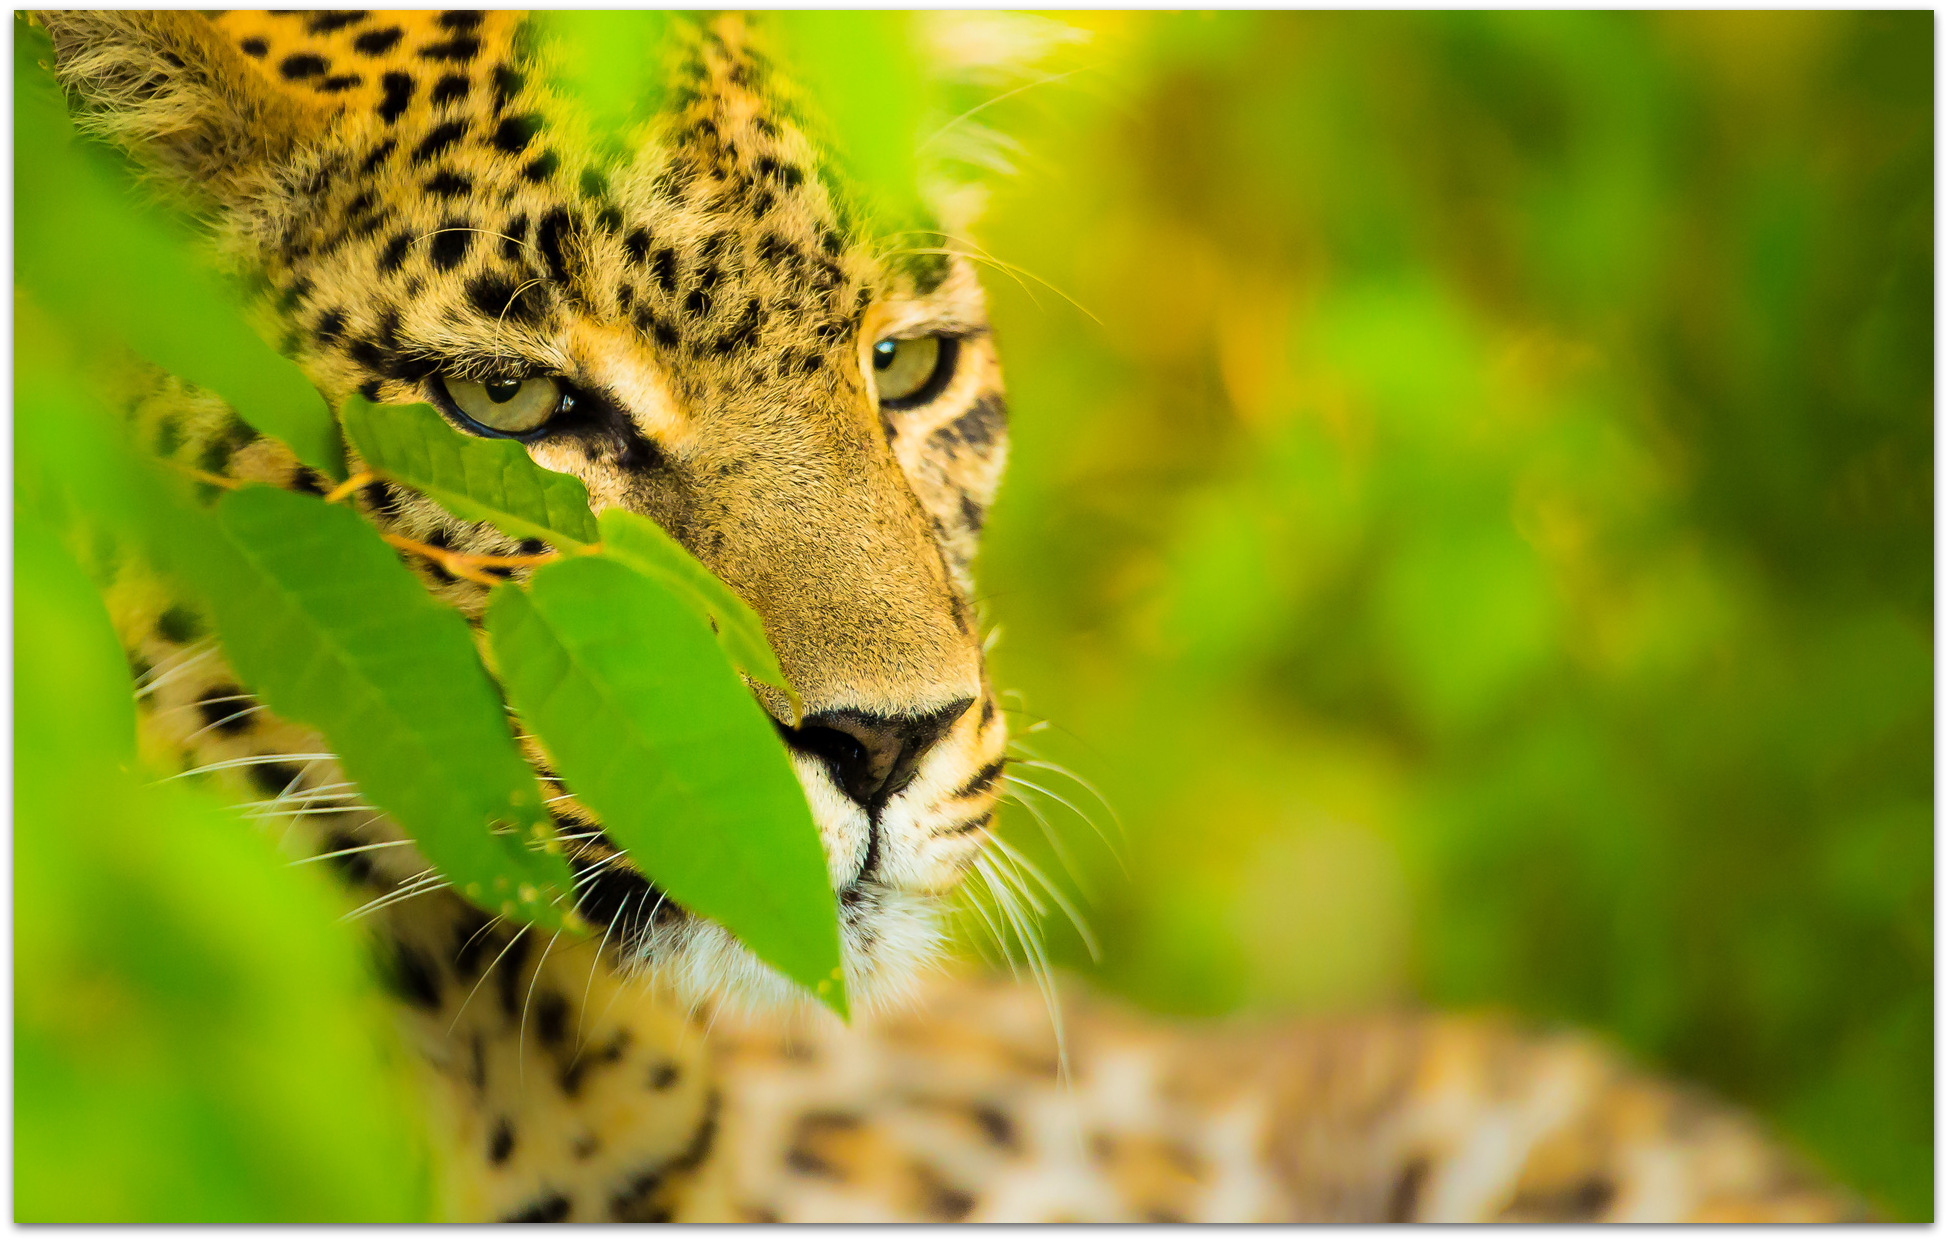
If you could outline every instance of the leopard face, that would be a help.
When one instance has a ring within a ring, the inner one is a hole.
[[[661,115],[597,157],[573,111],[553,96],[519,14],[98,14],[48,14],[61,74],[95,124],[204,195],[224,254],[260,289],[290,351],[329,400],[428,401],[469,434],[517,439],[542,466],[580,477],[597,512],[616,506],[654,518],[754,607],[806,712],[795,727],[780,696],[752,687],[778,722],[821,834],[840,908],[849,983],[865,999],[896,989],[934,945],[937,907],[987,841],[1007,737],[985,670],[967,568],[1007,450],[1003,392],[979,284],[964,259],[893,253],[842,212],[838,185],[785,102],[756,35],[735,15],[680,33]],[[559,815],[567,831],[587,839],[580,909],[624,955],[692,995],[784,993],[784,983],[718,927],[676,908],[602,842],[594,817],[565,795]],[[530,551],[401,490],[374,484],[357,501],[379,526],[466,552]],[[477,616],[485,591],[414,560],[430,588]],[[292,464],[292,485],[316,485]]]

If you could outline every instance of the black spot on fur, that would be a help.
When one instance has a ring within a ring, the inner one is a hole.
[[[162,457],[172,456],[183,444],[183,434],[179,419],[174,415],[165,415],[158,421],[153,444],[155,454]]]
[[[474,235],[470,225],[467,221],[449,217],[443,221],[433,235],[429,252],[431,261],[436,269],[448,272],[463,261],[470,249]]]
[[[425,187],[428,192],[440,197],[447,198],[470,194],[472,189],[472,181],[467,177],[451,170],[443,170],[425,182]]]
[[[566,1000],[558,993],[548,992],[536,998],[534,1004],[533,1015],[537,1036],[544,1045],[553,1046],[561,1044],[565,1038],[569,1008]]]
[[[567,283],[569,277],[564,250],[564,240],[571,227],[571,218],[565,210],[558,208],[543,218],[537,230],[537,244],[547,265],[551,277],[558,282]]]
[[[381,402],[382,387],[379,380],[369,380],[360,384],[358,390],[361,396],[367,400],[376,404]]]
[[[534,1201],[514,1214],[504,1217],[503,1223],[552,1223],[564,1220],[572,1208],[569,1199],[558,1193],[552,1193]]]
[[[301,776],[301,769],[295,765],[287,762],[273,760],[249,764],[245,769],[253,786],[265,796],[274,798],[297,787]]]
[[[977,400],[969,410],[951,423],[934,433],[933,439],[944,441],[950,446],[956,442],[978,450],[986,450],[993,445],[1006,426],[1006,403],[1000,395],[990,393]]]
[[[392,153],[396,147],[395,139],[388,138],[371,150],[360,164],[360,175],[371,175]]]
[[[404,73],[390,72],[383,75],[381,82],[383,97],[378,109],[378,114],[387,125],[393,124],[409,105],[415,86],[414,78]]]
[[[469,95],[472,81],[464,74],[449,74],[442,77],[430,93],[429,98],[434,105],[441,106],[463,100]]]
[[[465,121],[456,120],[443,123],[431,130],[414,151],[413,160],[414,164],[423,164],[443,154],[465,135],[467,127]]]
[[[240,43],[240,49],[250,56],[260,59],[264,58],[268,52],[268,46],[262,38],[249,38]]]
[[[283,77],[292,81],[301,81],[324,74],[328,66],[324,58],[308,53],[299,53],[287,57],[280,63],[279,70]]]
[[[167,641],[178,644],[185,644],[193,641],[204,633],[203,621],[194,612],[180,605],[175,605],[164,611],[157,620],[156,632]]]
[[[1387,1222],[1406,1223],[1415,1219],[1421,1193],[1431,1169],[1428,1159],[1423,1155],[1408,1161],[1389,1193],[1386,1216]]]
[[[323,11],[310,16],[306,22],[306,29],[313,34],[323,34],[337,31],[365,20],[370,13],[362,11]]]
[[[393,236],[380,256],[378,270],[381,275],[389,275],[397,271],[402,266],[415,239],[414,234],[409,231],[401,231]]]
[[[477,29],[484,19],[484,11],[445,11],[438,17],[437,22],[442,28],[452,31],[471,31]]]
[[[981,769],[953,794],[953,799],[962,799],[972,797],[985,792],[1000,778],[1005,766],[1005,760],[996,760]]]
[[[471,306],[483,316],[499,321],[503,319],[520,323],[532,324],[539,319],[542,309],[539,292],[531,282],[517,283],[503,276],[489,274],[472,278],[465,288]]]
[[[551,151],[545,151],[522,169],[522,176],[529,182],[538,183],[547,179],[555,172],[559,165],[558,157]]]
[[[525,85],[525,79],[522,74],[504,63],[496,66],[493,71],[494,105],[496,113],[504,110]]]
[[[360,849],[361,841],[344,831],[333,831],[324,838],[320,855],[347,886],[360,887],[373,885],[375,872],[369,853],[354,851]]]
[[[489,141],[492,146],[510,155],[514,155],[524,151],[540,129],[540,121],[532,115],[524,114],[504,117],[496,127]]]
[[[403,32],[401,28],[395,26],[362,33],[354,41],[353,47],[362,54],[375,57],[383,55],[392,49],[402,38]]]
[[[316,84],[316,89],[328,93],[340,93],[346,90],[354,88],[362,84],[363,80],[361,76],[356,74],[347,74],[328,77]]]
[[[300,466],[293,473],[290,486],[295,490],[316,496],[324,496],[335,485],[332,479],[309,466]]]
[[[648,1076],[647,1083],[650,1090],[661,1093],[671,1088],[681,1079],[681,1072],[676,1064],[666,1061],[660,1061],[651,1066]]]
[[[646,229],[638,228],[629,232],[625,239],[625,248],[632,263],[639,265],[645,261],[651,244],[650,236]]]
[[[504,1118],[500,1118],[497,1122],[490,1140],[488,1155],[491,1164],[498,1166],[505,1163],[511,1154],[515,1144],[515,1138],[509,1122]]]
[[[677,257],[674,250],[666,247],[657,251],[653,262],[652,271],[658,286],[667,294],[674,294],[678,288],[677,269]]]
[[[989,1142],[1006,1150],[1019,1150],[1019,1136],[1010,1117],[999,1109],[989,1104],[980,1104],[973,1108],[971,1115]]]
[[[598,200],[608,197],[610,190],[609,181],[598,169],[592,167],[584,169],[579,179],[579,189],[585,197]]]
[[[205,727],[227,736],[233,736],[248,729],[257,704],[235,683],[225,683],[209,689],[197,699],[197,709]]]
[[[470,62],[477,54],[481,46],[479,38],[469,35],[460,35],[438,43],[429,44],[419,49],[418,55],[424,59],[440,62],[463,64]]]
[[[341,310],[333,309],[320,316],[314,328],[314,335],[321,344],[331,345],[341,336],[345,323],[345,315]]]
[[[745,349],[754,343],[762,325],[762,316],[758,300],[754,297],[747,301],[746,305],[734,324],[714,342],[714,351],[721,355]]]

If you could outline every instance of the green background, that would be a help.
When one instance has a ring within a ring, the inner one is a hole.
[[[1021,142],[979,240],[1024,275],[988,278],[1012,395],[1014,454],[977,571],[989,618],[1002,629],[993,660],[1029,749],[1089,779],[1121,816],[1123,869],[1074,814],[1032,791],[1089,892],[1108,985],[1163,1010],[1291,1012],[1400,1002],[1489,1007],[1603,1029],[1647,1064],[1697,1080],[1744,1104],[1888,1215],[1933,1215],[1932,15],[1902,14],[1094,15],[1064,19],[1090,35],[1047,63],[1080,71],[980,114]],[[1045,769],[1018,769],[1106,826],[1086,794]],[[1032,817],[1016,809],[1010,836],[1059,866]],[[1088,965],[1054,920],[1057,955]]]

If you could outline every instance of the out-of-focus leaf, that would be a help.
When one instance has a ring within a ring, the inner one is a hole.
[[[536,14],[533,19],[554,42],[554,75],[558,89],[581,104],[599,140],[620,138],[632,122],[650,115],[660,105],[666,84],[664,46],[669,16],[659,11],[593,10],[556,10]]]
[[[344,478],[343,447],[324,402],[296,365],[272,351],[245,321],[235,299],[175,234],[131,202],[101,167],[101,155],[75,140],[58,88],[45,66],[53,58],[45,32],[16,19],[14,27],[15,166],[24,173],[15,182],[15,279],[30,289],[45,308],[84,331],[116,333],[140,354],[179,376],[222,395],[250,425],[285,442],[302,461],[335,479]]]
[[[127,664],[94,585],[39,522],[16,509],[14,539],[15,607],[14,611],[15,693],[17,704],[60,704],[37,720],[17,718],[16,736],[23,725],[41,735],[40,743],[77,754],[88,754],[112,769],[128,770],[135,758],[135,711]]]
[[[830,125],[840,165],[889,219],[908,220],[924,216],[918,196],[916,152],[922,137],[919,129],[928,87],[914,50],[911,14],[893,11],[838,11],[786,10],[768,14],[765,19],[777,31],[780,48],[813,107]]]
[[[313,868],[290,868],[251,826],[177,786],[141,786],[125,767],[133,739],[132,689],[107,613],[77,566],[46,534],[20,525],[15,534],[15,1070],[14,1213],[22,1221],[328,1221],[425,1219],[430,1206],[427,1153],[402,1102],[411,1098],[403,1060],[348,928],[333,924],[334,900]]]
[[[276,714],[320,728],[364,795],[399,821],[453,886],[484,907],[544,925],[562,925],[555,902],[572,890],[566,862],[546,846],[551,838],[539,787],[514,745],[503,710],[460,615],[433,599],[357,514],[304,495],[248,486],[222,497],[216,515],[230,546],[222,572],[206,572],[200,584],[213,607],[231,665]]]
[[[580,558],[546,566],[534,574],[528,593],[511,584],[496,588],[485,619],[502,683],[526,726],[543,739],[569,787],[599,815],[606,831],[642,871],[679,903],[722,924],[760,956],[843,1015],[846,1007],[834,902],[825,859],[804,797],[770,721],[748,693],[698,617],[662,585],[608,559]]]
[[[603,554],[662,584],[711,621],[718,642],[733,665],[756,681],[778,688],[789,701],[795,716],[802,714],[803,704],[781,670],[755,611],[654,521],[622,509],[607,509],[598,520]]]
[[[539,539],[559,547],[574,548],[594,542],[598,534],[585,487],[579,479],[539,467],[519,442],[466,435],[454,428],[428,404],[375,405],[355,395],[340,411],[346,433],[371,471],[426,494],[463,519],[489,522],[512,537]]]

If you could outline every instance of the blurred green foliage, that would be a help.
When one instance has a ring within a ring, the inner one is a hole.
[[[1013,399],[1014,455],[977,573],[999,638],[996,683],[1022,689],[1024,745],[1092,780],[1121,814],[1121,865],[1065,808],[1030,791],[1094,896],[1109,984],[1164,1009],[1293,1011],[1391,1002],[1493,1006],[1607,1029],[1644,1059],[1741,1100],[1893,1217],[1932,1215],[1932,148],[1932,18],[1925,14],[1515,14],[1090,15],[1046,70],[1081,72],[996,105],[982,119],[1019,140],[1019,175],[997,187],[980,241],[1033,277],[989,279]],[[1109,817],[1047,769],[1018,770],[1109,826]],[[1017,808],[1009,835],[1053,864],[1041,827]],[[1043,280],[1101,317],[1078,316]]]
[[[323,873],[283,866],[272,841],[200,792],[146,783],[136,772],[133,711],[124,659],[93,582],[33,514],[15,511],[15,834],[14,1216],[21,1222],[419,1220],[430,1210],[429,1154],[417,1126],[411,1085],[358,942],[334,917],[341,902]]]

